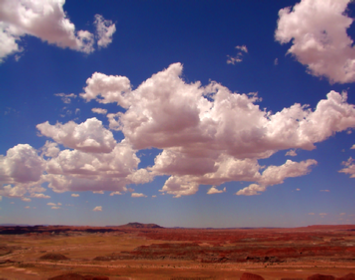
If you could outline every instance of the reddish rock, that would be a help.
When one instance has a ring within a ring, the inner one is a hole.
[[[313,275],[308,277],[307,280],[335,280],[335,277],[331,275],[313,274],[315,275]]]
[[[46,254],[41,256],[40,259],[43,260],[68,260],[70,259],[65,256],[61,254],[57,253],[48,253]]]
[[[259,275],[245,272],[246,273],[243,273],[240,279],[241,280],[264,280],[264,278]]]
[[[338,278],[335,279],[337,280],[355,280],[355,275],[354,273],[350,273],[342,277]]]

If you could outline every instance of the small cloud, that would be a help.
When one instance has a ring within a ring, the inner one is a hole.
[[[74,98],[78,97],[73,93],[70,94],[58,93],[53,95],[57,96],[62,98],[61,99],[65,104],[69,104],[71,103],[71,99]]]
[[[61,203],[57,203],[57,205],[61,206],[63,204]]]
[[[340,213],[339,215],[344,216],[342,215],[346,215],[346,213]]]
[[[286,152],[285,156],[297,156],[297,152],[296,154],[295,150],[288,150],[290,151]]]
[[[275,66],[278,65],[278,58],[275,58],[274,63]]]
[[[355,149],[355,144],[353,145],[352,146],[350,149]]]
[[[32,192],[31,197],[36,198],[43,198],[47,199],[52,198],[50,196],[46,195],[45,195],[42,193],[33,193]]]
[[[227,64],[229,64],[236,65],[234,64],[242,62],[244,53],[248,53],[248,50],[246,46],[244,45],[240,46],[236,46],[235,48],[241,51],[239,52],[238,52],[236,56],[232,57],[234,56],[227,55]]]
[[[28,209],[31,208],[29,207],[31,206],[27,206],[23,208]]]
[[[107,110],[102,108],[92,108],[92,112],[99,114],[106,114],[107,112]]]
[[[54,203],[50,203],[52,202],[46,204],[49,206],[56,206],[56,204]]]
[[[324,190],[320,190],[320,192],[330,192],[330,190],[326,190],[328,189]]]
[[[326,216],[328,214],[326,213],[319,213],[320,216]]]
[[[134,189],[132,188],[128,188],[127,191],[133,193],[134,191]]]
[[[81,195],[77,194],[71,194],[72,197],[79,197]]]
[[[156,198],[157,196],[156,195],[152,195],[152,198]]]
[[[308,213],[308,215],[315,215],[315,213],[311,212],[312,213]]]
[[[248,53],[248,49],[247,49],[246,45],[240,45],[242,46],[237,46],[234,48],[241,50],[243,52]]]
[[[102,206],[97,206],[92,210],[96,212],[98,211],[102,211]]]
[[[215,187],[217,186],[213,186],[208,190],[207,194],[214,194],[226,192],[226,188],[225,186],[223,190],[219,190]]]
[[[300,189],[298,188],[296,188],[296,191],[300,191]]]
[[[29,198],[24,197],[22,198],[21,199],[21,200],[26,202],[30,202],[32,200]]]
[[[60,207],[56,206],[52,206],[51,209],[60,209]]]
[[[112,192],[111,191],[110,196],[118,195],[122,195],[122,193],[118,191],[114,191],[116,192]]]
[[[80,113],[80,109],[78,108],[76,108],[75,111],[75,115],[79,114]]]
[[[94,194],[104,194],[104,191],[100,190],[102,191],[93,191]]]
[[[132,193],[131,196],[132,197],[138,198],[139,197],[148,197],[142,193]]]

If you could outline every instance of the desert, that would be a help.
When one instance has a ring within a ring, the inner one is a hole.
[[[323,226],[312,226],[296,228],[230,228],[224,229],[164,228],[154,224],[129,223],[123,226],[92,227],[76,226],[0,226],[0,279],[116,279],[250,279],[310,279],[314,280],[355,279],[355,225]]]

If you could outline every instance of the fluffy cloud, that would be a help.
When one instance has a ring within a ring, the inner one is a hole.
[[[342,165],[346,166],[338,172],[348,174],[350,175],[350,178],[355,178],[355,168],[354,159],[352,157],[348,157],[350,158],[346,161],[342,162]]]
[[[79,197],[81,195],[77,194],[74,193],[70,195],[73,197]]]
[[[132,197],[136,198],[141,197],[148,197],[142,193],[132,193],[131,196]]]
[[[233,93],[227,88],[215,82],[203,86],[198,82],[188,84],[181,79],[182,67],[181,63],[174,63],[164,70],[155,74],[133,90],[128,78],[120,76],[108,76],[97,73],[87,80],[87,86],[81,97],[87,100],[95,99],[102,103],[113,102],[127,110],[108,115],[111,129],[122,130],[126,140],[135,149],[157,148],[163,150],[155,159],[155,165],[147,169],[152,176],[171,175],[160,191],[172,194],[177,197],[196,193],[200,184],[218,185],[231,181],[247,181],[255,184],[253,193],[264,191],[267,186],[281,183],[285,178],[299,176],[292,173],[295,166],[300,169],[300,174],[307,174],[309,166],[316,164],[313,160],[297,163],[288,160],[279,171],[286,172],[272,181],[268,173],[272,173],[271,167],[261,174],[258,159],[267,158],[279,150],[314,149],[316,143],[323,141],[335,133],[355,126],[355,107],[346,102],[347,98],[346,93],[340,94],[334,91],[329,92],[326,99],[320,101],[314,110],[304,105],[296,104],[273,114],[257,106],[258,98],[255,93],[249,94]],[[142,174],[147,171],[140,170]]]
[[[102,206],[97,206],[92,210],[96,212],[98,211],[102,211]]]
[[[355,81],[355,48],[352,47],[353,41],[347,34],[346,30],[348,29],[354,20],[345,14],[347,6],[351,0],[303,0],[291,9],[285,8],[280,10],[278,24],[275,34],[276,40],[283,44],[292,41],[292,45],[288,52],[296,57],[299,62],[308,67],[308,71],[313,75],[326,77],[332,82],[347,83]]]
[[[72,94],[57,93],[59,94],[55,94],[53,95],[61,97],[62,101],[66,104],[70,104],[71,103],[71,99],[74,98],[75,98],[78,96],[72,93]]]
[[[248,50],[246,46],[244,45],[240,46],[236,46],[235,48],[239,50],[239,51],[236,56],[232,57],[234,56],[227,55],[227,64],[231,64],[235,65],[237,63],[242,62],[244,53],[248,53]]]
[[[226,192],[226,188],[223,188],[223,190],[219,190],[214,186],[213,186],[208,190],[207,194],[214,194]]]
[[[97,44],[100,47],[107,47],[112,41],[112,35],[115,33],[116,29],[115,24],[113,24],[111,20],[105,20],[102,16],[97,14],[96,16],[95,14],[95,20],[94,24],[96,25],[97,35],[98,39]]]
[[[55,157],[59,154],[60,150],[58,147],[58,144],[50,141],[46,141],[45,145],[41,149],[44,156],[49,157]]]
[[[6,156],[0,155],[0,182],[3,184],[8,183],[6,184],[26,183],[35,182],[39,181],[44,169],[44,163],[41,157],[38,156],[37,152],[34,148],[27,144],[19,144],[11,148],[7,151]]]
[[[94,51],[94,44],[95,42],[94,35],[88,31],[81,30],[76,31],[73,23],[68,19],[63,7],[65,0],[2,0],[0,3],[0,62],[8,55],[21,51],[18,42],[23,36],[28,35],[34,36],[44,41],[58,46],[62,48],[67,48],[86,53],[90,53]],[[97,43],[99,47],[106,47],[112,40],[112,36],[115,31],[115,25],[110,21],[105,20],[101,15],[95,15],[95,24],[97,31]]]
[[[55,125],[50,125],[48,121],[37,125],[37,129],[45,136],[50,137],[58,143],[62,144],[67,147],[85,152],[96,153],[108,153],[112,151],[116,144],[116,142],[113,136],[112,132],[106,129],[102,126],[102,122],[95,118],[91,118],[80,124],[76,124],[75,122],[71,121],[65,124],[58,123]]]
[[[107,112],[107,110],[102,108],[92,108],[92,112],[99,114],[106,114]]]
[[[38,198],[43,198],[48,199],[52,197],[49,197],[51,196],[45,195],[42,193],[33,193],[32,192],[31,197]]]

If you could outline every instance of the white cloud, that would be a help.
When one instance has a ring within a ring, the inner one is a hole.
[[[52,206],[51,209],[60,209],[60,207],[56,206]]]
[[[303,0],[292,8],[292,11],[289,7],[280,10],[278,24],[275,34],[276,40],[283,44],[292,41],[292,45],[288,52],[296,57],[299,62],[307,66],[309,72],[315,76],[323,76],[327,78],[332,82],[347,83],[355,81],[355,48],[352,47],[353,41],[348,35],[346,31],[354,20],[346,15],[346,8],[351,0]]]
[[[29,207],[31,206],[27,206],[23,208],[28,209],[31,208]]]
[[[355,178],[355,168],[354,159],[352,157],[348,157],[350,158],[346,161],[343,161],[342,164],[343,165],[346,167],[342,169],[339,172],[347,174],[351,175],[350,176],[350,178]]]
[[[110,196],[118,195],[122,195],[122,193],[118,191],[114,191],[116,192],[112,192],[111,191]]]
[[[315,215],[315,213],[311,212],[312,213],[308,213],[308,215]]]
[[[280,166],[270,166],[265,169],[259,179],[257,180],[258,184],[252,184],[236,193],[238,195],[256,195],[261,193],[259,192],[264,192],[268,186],[270,186],[283,183],[286,178],[302,176],[308,174],[311,166],[318,163],[314,160],[308,160],[300,162],[294,162],[290,160],[287,160],[286,163]]]
[[[324,190],[320,190],[320,192],[330,192],[330,190],[326,190],[328,189]]]
[[[94,36],[90,32],[81,30],[76,31],[74,24],[70,22],[65,13],[63,7],[65,0],[39,0],[35,1],[25,0],[2,0],[0,4],[0,59],[1,59],[13,53],[21,51],[17,43],[23,36],[28,35],[34,36],[44,41],[62,48],[69,48],[81,52],[90,53],[94,51]]]
[[[33,193],[32,192],[31,197],[38,198],[43,198],[48,199],[52,197],[49,197],[51,196],[45,195],[42,193]]]
[[[92,112],[99,114],[106,114],[107,112],[107,110],[102,108],[92,108]]]
[[[96,212],[98,211],[102,211],[102,206],[97,206],[92,210]]]
[[[49,206],[56,206],[56,204],[54,203],[50,203],[52,202],[46,204]]]
[[[115,33],[116,29],[115,24],[113,24],[111,20],[105,20],[101,15],[97,14],[95,16],[95,21],[94,23],[96,26],[97,35],[98,39],[97,43],[99,47],[107,47],[112,41],[112,35]]]
[[[297,156],[297,154],[295,150],[288,150],[290,151],[286,152],[285,156]]]
[[[152,198],[156,198],[157,196],[156,195],[152,195]]]
[[[55,94],[53,95],[61,97],[62,101],[66,104],[70,104],[71,103],[71,99],[74,98],[75,98],[78,96],[72,93],[71,94],[57,93],[59,94]]]
[[[59,155],[60,149],[58,148],[58,144],[47,140],[45,144],[42,148],[43,155],[45,155],[47,157],[55,157]]]
[[[226,187],[223,188],[223,190],[219,190],[214,186],[213,186],[208,190],[207,194],[214,194],[226,192]]]
[[[351,149],[355,149],[355,144],[350,148]]]
[[[231,64],[236,65],[234,64],[242,62],[244,53],[248,53],[248,50],[246,46],[244,45],[240,45],[242,46],[236,46],[235,48],[239,51],[236,56],[232,57],[234,56],[227,55],[227,64]]]
[[[298,188],[296,188],[296,191],[300,191],[300,189]]]
[[[141,197],[148,197],[142,193],[132,193],[131,196],[132,197],[136,198]]]
[[[91,77],[86,80],[87,85],[84,89],[85,93],[82,93],[79,95],[87,101],[94,99],[96,99],[97,102],[106,104],[107,103],[116,103],[122,107],[126,107],[128,106],[127,102],[125,98],[125,94],[131,92],[131,86],[130,82],[128,78],[123,76],[114,76],[112,75],[108,76],[101,73],[95,72]]]
[[[77,194],[74,194],[74,193],[70,195],[73,197],[79,197],[81,195]]]
[[[291,167],[283,178],[279,178],[273,183],[270,177],[266,182],[266,176],[271,169],[261,175],[258,159],[267,158],[279,150],[314,149],[316,143],[323,141],[335,133],[355,126],[355,107],[347,103],[346,93],[340,94],[334,91],[329,92],[326,99],[320,101],[314,110],[296,103],[290,107],[275,113],[264,111],[257,104],[259,98],[254,94],[233,93],[227,88],[215,82],[202,87],[200,82],[188,84],[180,77],[182,73],[182,65],[176,62],[164,70],[155,74],[132,91],[128,78],[120,76],[107,76],[98,72],[87,80],[87,86],[81,97],[87,100],[95,99],[101,103],[113,102],[126,109],[126,111],[108,115],[111,129],[122,130],[126,140],[135,149],[157,148],[163,150],[155,159],[155,165],[145,170],[137,171],[136,176],[140,182],[148,173],[152,176],[171,175],[161,190],[177,197],[196,193],[200,184],[218,185],[231,181],[247,181],[257,184],[263,184],[257,189],[264,190],[264,186],[282,183],[286,177],[293,177]],[[285,166],[294,164],[299,167],[305,164],[309,166],[316,163],[312,160],[299,163],[288,162]],[[146,175],[138,176],[139,172]]]
[[[23,201],[28,202],[32,201],[30,200],[32,199],[25,197],[24,197],[20,199]]]
[[[58,143],[62,144],[70,148],[79,150],[84,152],[97,153],[108,153],[112,151],[115,146],[116,142],[111,131],[108,130],[103,127],[102,122],[95,118],[91,118],[80,124],[76,124],[75,122],[71,121],[65,124],[58,123],[55,125],[50,125],[48,121],[37,125],[37,129],[45,136],[50,137]]]

